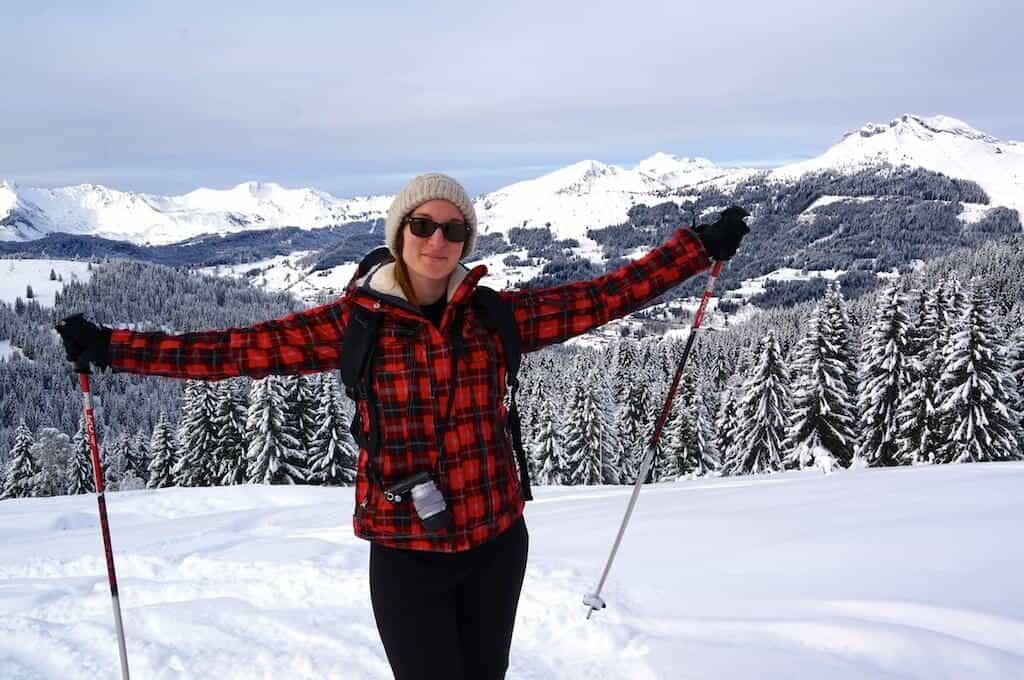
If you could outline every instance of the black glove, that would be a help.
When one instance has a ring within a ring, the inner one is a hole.
[[[727,260],[735,255],[742,239],[750,230],[743,220],[750,215],[744,208],[734,205],[724,210],[717,221],[711,225],[705,224],[698,224],[694,230],[701,240],[709,256],[716,260]]]
[[[110,366],[109,350],[110,340],[112,333],[111,329],[97,325],[85,319],[82,314],[76,314],[64,319],[56,325],[56,329],[63,342],[68,360],[76,365],[76,369],[88,371],[89,363],[103,370]]]

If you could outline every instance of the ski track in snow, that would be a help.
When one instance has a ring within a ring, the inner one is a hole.
[[[843,546],[862,551],[885,521],[894,534],[871,545],[885,568],[905,562],[909,575],[935,561],[940,544],[919,536],[917,518],[948,507],[969,520],[998,508],[1020,517],[1024,464],[993,464],[822,475],[795,473],[738,479],[703,479],[647,486],[603,595],[609,606],[588,620],[581,600],[599,575],[630,491],[627,487],[540,488],[528,511],[532,552],[518,615],[509,680],[564,678],[651,680],[662,678],[1024,678],[1024,590],[1005,586],[1019,580],[1022,550],[997,527],[964,539],[965,564],[979,583],[958,592],[963,573],[931,571],[922,587],[900,599],[861,564],[844,559]],[[132,677],[164,680],[190,678],[390,678],[370,609],[367,570],[368,543],[354,537],[350,527],[351,489],[247,487],[113,493],[108,500]],[[0,502],[0,679],[115,677],[118,661],[94,496]],[[829,597],[798,585],[818,573],[837,582]],[[987,606],[986,577],[975,565],[990,568],[1001,606]],[[815,525],[833,509],[839,519],[826,525],[839,535],[820,536]],[[680,527],[679,516],[688,528],[674,541],[663,526]],[[794,565],[805,562],[804,578],[789,578]],[[765,532],[766,515],[779,527]]]

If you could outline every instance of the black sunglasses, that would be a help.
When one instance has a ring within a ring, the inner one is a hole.
[[[464,222],[456,221],[447,222],[442,224],[425,217],[410,216],[403,220],[403,224],[408,224],[411,233],[418,237],[425,238],[430,238],[439,227],[447,241],[461,243],[468,239],[470,232],[470,226]]]

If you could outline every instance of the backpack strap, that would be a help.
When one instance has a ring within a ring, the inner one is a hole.
[[[376,338],[383,312],[373,311],[356,304],[342,340],[340,374],[347,396],[357,404],[349,430],[358,444],[368,451],[367,471],[372,481],[379,482],[380,478],[375,465],[375,459],[380,447],[380,427],[376,399],[372,391],[369,377],[372,373]],[[348,291],[354,289],[358,280],[365,276],[368,272],[384,263],[395,260],[388,247],[381,246],[368,253],[360,262],[347,287]],[[359,400],[365,400],[370,421],[368,432],[364,437],[362,419],[358,404]]]
[[[394,261],[394,257],[387,246],[380,246],[363,257],[345,289],[352,289],[357,281],[368,273],[372,269],[383,263]]]
[[[497,331],[502,342],[506,366],[506,381],[510,390],[510,407],[508,411],[508,423],[519,470],[521,492],[525,501],[533,500],[527,459],[522,441],[521,424],[516,399],[516,394],[519,386],[518,373],[521,362],[521,339],[512,306],[502,298],[499,293],[486,286],[479,286],[474,291],[473,302],[480,313],[485,327]]]
[[[370,379],[376,338],[378,329],[383,313],[367,309],[357,304],[353,308],[342,342],[340,374],[347,396],[357,404],[351,425],[349,430],[360,446],[366,449],[368,454],[367,467],[368,473],[373,481],[380,481],[374,461],[380,446],[380,427],[375,396],[370,386]],[[361,399],[365,401],[370,420],[368,434],[364,436],[362,419],[358,403]]]

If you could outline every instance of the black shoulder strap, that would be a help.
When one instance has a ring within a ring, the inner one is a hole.
[[[501,297],[499,293],[488,287],[478,286],[474,292],[473,301],[481,315],[485,327],[496,330],[502,342],[506,366],[506,381],[510,389],[510,407],[508,413],[508,423],[519,470],[521,492],[525,501],[533,500],[527,459],[522,442],[521,426],[516,399],[516,394],[519,386],[518,373],[521,362],[521,339],[512,306]]]
[[[374,481],[377,476],[374,461],[380,445],[380,430],[377,410],[368,378],[371,372],[376,335],[383,313],[370,310],[355,303],[342,340],[340,374],[347,396],[357,404],[350,427],[353,438],[368,451],[368,472]],[[358,404],[360,400],[365,400],[370,420],[368,436],[364,436],[360,410]]]
[[[347,288],[354,286],[355,282],[361,278],[372,269],[382,263],[393,261],[394,257],[387,246],[380,246],[364,256],[350,280]]]
[[[481,314],[486,327],[497,330],[502,340],[506,363],[507,379],[512,388],[518,388],[518,373],[521,361],[521,340],[511,305],[503,299],[499,293],[486,286],[477,286],[474,292],[473,300]]]
[[[363,397],[362,391],[366,389],[365,380],[374,349],[377,332],[383,313],[370,310],[355,303],[342,340],[341,351],[341,364],[340,369],[342,381],[350,398]]]
[[[368,453],[368,471],[372,479],[377,476],[374,462],[380,443],[380,430],[376,405],[368,377],[371,373],[376,337],[383,313],[370,310],[355,304],[342,340],[340,374],[347,396],[357,404],[349,429],[356,440]],[[375,249],[365,256],[358,266],[349,284],[349,289],[373,268],[394,258],[387,247],[383,246]],[[358,405],[359,400],[365,400],[370,419],[368,436],[364,436],[361,415]]]

